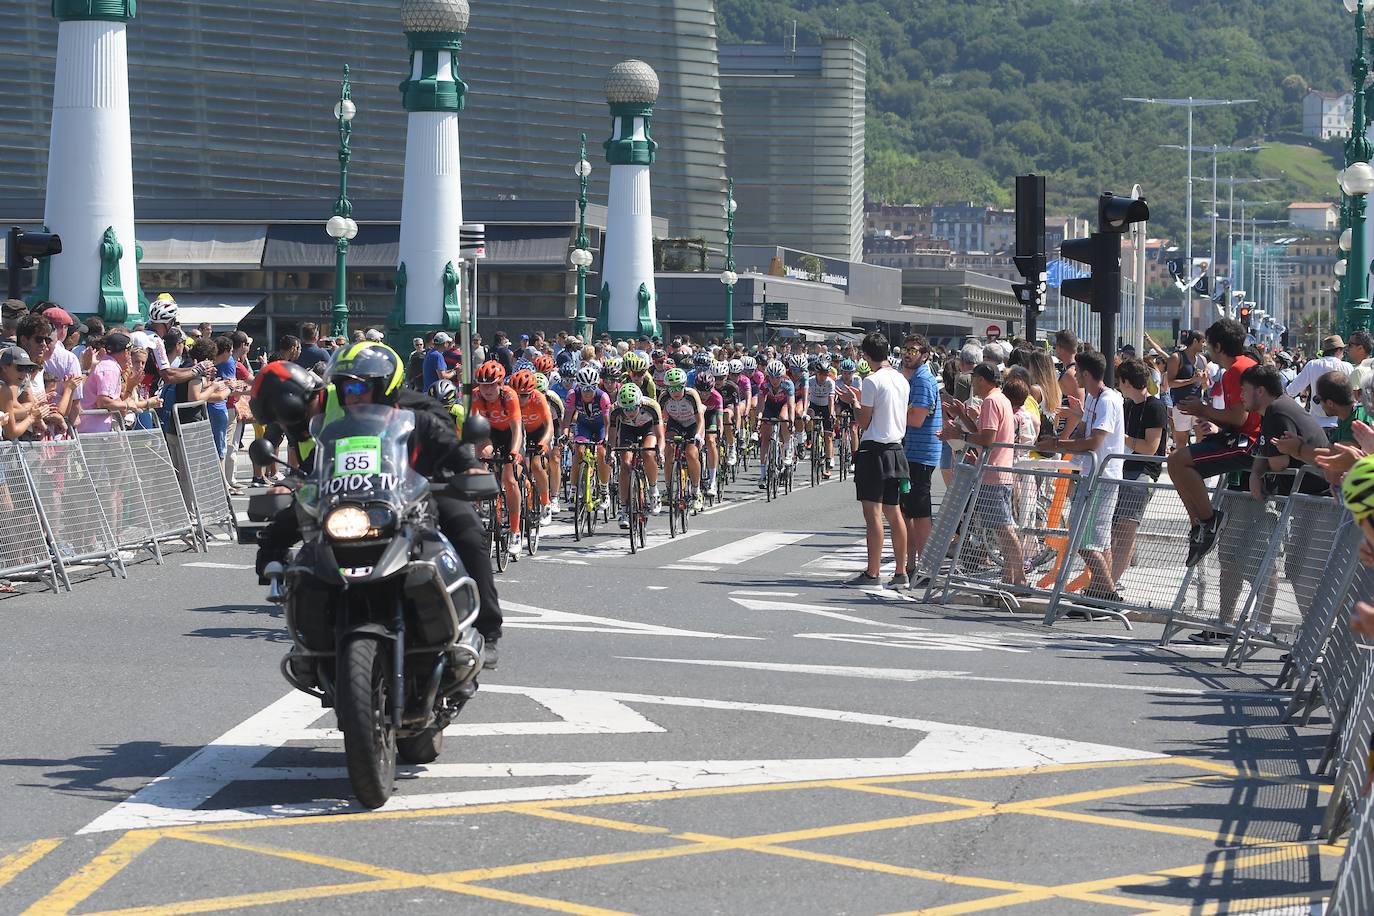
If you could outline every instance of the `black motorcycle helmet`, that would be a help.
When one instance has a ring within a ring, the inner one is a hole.
[[[336,386],[352,381],[362,381],[370,383],[372,390],[372,402],[381,405],[394,405],[398,399],[404,378],[403,363],[397,353],[383,342],[362,341],[337,350],[326,369],[326,378]]]
[[[288,428],[299,428],[308,421],[313,403],[326,387],[320,378],[296,363],[282,360],[268,364],[255,379],[250,398],[250,408],[255,419],[262,425],[276,423]]]

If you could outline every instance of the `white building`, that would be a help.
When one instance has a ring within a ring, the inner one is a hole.
[[[1305,135],[1325,140],[1335,137],[1349,137],[1353,103],[1353,94],[1349,92],[1329,92],[1312,89],[1304,98],[1302,104],[1302,130]]]
[[[1290,224],[1293,228],[1319,232],[1330,232],[1338,229],[1339,215],[1336,204],[1325,202],[1295,202],[1288,206],[1288,216]]]

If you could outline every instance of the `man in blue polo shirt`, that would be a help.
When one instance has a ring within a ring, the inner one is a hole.
[[[423,380],[424,390],[428,391],[435,382],[441,379],[451,379],[456,375],[455,371],[448,366],[445,355],[452,345],[452,337],[444,332],[438,332],[433,336],[430,350],[426,353],[423,364]]]
[[[908,526],[908,556],[906,564],[908,578],[913,575],[920,555],[930,535],[932,522],[931,476],[940,463],[941,445],[938,435],[943,425],[939,386],[928,366],[931,349],[923,336],[911,334],[906,336],[901,353],[901,373],[908,378],[910,389],[907,414],[907,427],[903,443],[910,470],[910,490],[902,496],[901,509]]]

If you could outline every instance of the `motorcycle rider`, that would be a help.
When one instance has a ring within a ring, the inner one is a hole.
[[[255,380],[249,405],[259,423],[279,423],[302,471],[309,471],[315,444],[309,433],[310,420],[323,412],[327,421],[343,415],[344,406],[365,403],[389,405],[414,412],[416,424],[409,447],[412,468],[422,476],[433,479],[441,470],[449,474],[486,473],[486,469],[458,439],[452,414],[435,399],[403,387],[404,363],[390,346],[365,340],[338,350],[326,370],[327,384],[301,366],[283,361],[268,364]],[[471,503],[448,495],[434,495],[438,523],[478,588],[481,606],[475,626],[484,638],[483,667],[496,669],[503,620],[484,529]],[[267,563],[284,561],[287,552],[300,538],[299,521],[294,506],[280,511],[260,534],[256,566],[260,579]]]

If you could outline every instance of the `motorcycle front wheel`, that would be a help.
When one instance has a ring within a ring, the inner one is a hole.
[[[362,805],[370,809],[379,808],[387,802],[393,792],[397,750],[396,737],[389,713],[391,680],[387,655],[380,641],[372,638],[359,638],[350,641],[340,654],[338,678],[338,723],[344,738],[347,769],[354,794]]]

